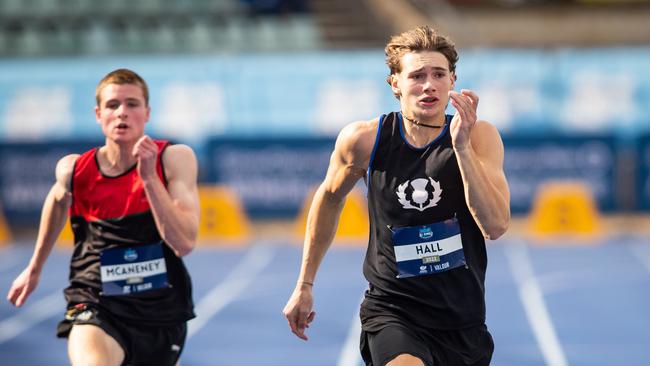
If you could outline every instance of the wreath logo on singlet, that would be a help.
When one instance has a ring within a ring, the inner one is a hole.
[[[408,180],[399,186],[396,192],[399,202],[404,209],[415,209],[421,212],[429,208],[436,206],[440,200],[442,191],[440,183],[429,177],[428,179],[422,178],[415,179],[411,181]],[[409,184],[412,189],[410,196],[406,193],[409,186]]]

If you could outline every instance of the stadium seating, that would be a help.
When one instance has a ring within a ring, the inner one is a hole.
[[[39,57],[88,54],[93,55],[159,53],[195,53],[284,50],[312,50],[320,46],[317,26],[309,15],[305,13],[306,7],[295,5],[303,1],[278,1],[264,2],[265,11],[259,11],[262,2],[231,0],[140,0],[136,1],[120,0],[103,1],[83,0],[0,0],[0,57]],[[278,8],[271,12],[271,5]]]

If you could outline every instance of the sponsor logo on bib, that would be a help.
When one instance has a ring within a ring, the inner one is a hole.
[[[124,256],[124,260],[131,262],[137,260],[138,256],[137,252],[136,251],[132,249],[129,249],[125,251]]]
[[[419,229],[419,237],[423,239],[430,239],[433,235],[433,233],[431,229],[427,227],[426,227]]]

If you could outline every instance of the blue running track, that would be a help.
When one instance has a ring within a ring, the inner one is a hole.
[[[534,244],[510,237],[489,244],[489,260],[486,293],[488,310],[487,323],[496,345],[492,366],[618,366],[650,366],[650,244],[645,237],[618,237],[590,245]],[[315,288],[316,319],[308,331],[309,341],[298,340],[289,330],[281,311],[293,288],[299,267],[301,248],[294,243],[261,242],[242,248],[200,247],[184,259],[194,281],[194,298],[198,317],[190,322],[188,341],[182,357],[182,366],[218,365],[229,366],[361,366],[358,351],[358,308],[366,284],[361,272],[364,249],[336,246],[329,251],[318,275]],[[24,365],[68,365],[66,341],[55,338],[55,328],[64,311],[63,289],[66,284],[70,251],[56,248],[46,265],[38,289],[21,309],[13,308],[5,299],[0,304],[0,364],[5,366]],[[28,261],[32,251],[32,244],[16,243],[0,249],[0,287],[4,299],[12,281]]]

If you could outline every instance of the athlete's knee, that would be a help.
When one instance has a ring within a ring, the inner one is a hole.
[[[400,354],[387,363],[386,366],[425,366],[424,362],[419,358],[410,354]]]

